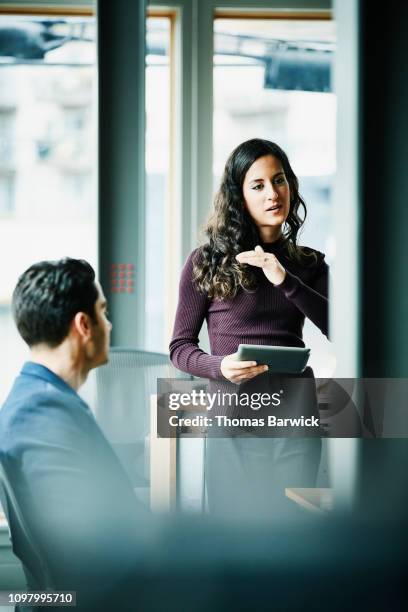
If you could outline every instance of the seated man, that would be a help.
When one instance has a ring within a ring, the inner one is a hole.
[[[91,266],[83,260],[66,259],[54,262],[41,262],[30,267],[20,278],[14,291],[12,305],[16,325],[22,337],[30,348],[30,360],[23,367],[0,413],[0,460],[9,479],[36,547],[52,576],[53,588],[61,590],[77,590],[77,602],[80,609],[102,609],[101,602],[105,603],[125,586],[137,565],[137,540],[141,522],[147,513],[137,500],[130,482],[113,450],[97,424],[89,408],[77,393],[91,369],[107,362],[111,324],[107,317],[107,303]],[[36,568],[30,567],[22,549],[16,551],[32,576],[36,577]],[[47,586],[36,581],[29,587],[41,589]]]

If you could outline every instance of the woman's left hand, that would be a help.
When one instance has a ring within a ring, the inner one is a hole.
[[[262,268],[263,271],[268,280],[275,285],[281,284],[285,278],[286,274],[286,270],[280,263],[274,254],[270,253],[264,251],[261,246],[256,246],[255,250],[239,253],[236,257],[237,261],[242,264],[247,264]]]

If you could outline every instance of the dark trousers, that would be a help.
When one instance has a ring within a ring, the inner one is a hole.
[[[315,487],[321,453],[321,438],[275,438],[233,437],[231,438],[210,438],[206,439],[205,476],[208,512],[219,518],[246,520],[267,520],[284,516],[293,508],[296,512],[293,502],[289,501],[285,494],[285,487]]]
[[[266,426],[263,430],[247,429],[234,436],[234,432],[229,431],[225,437],[210,437],[206,440],[205,475],[208,510],[210,514],[222,517],[246,520],[268,519],[285,515],[295,506],[285,495],[285,487],[315,487],[321,456],[321,430],[309,431],[289,428],[274,432]],[[257,410],[233,408],[229,410],[234,417],[264,417],[266,422],[269,413],[279,417],[293,417],[318,415],[317,399],[313,371],[308,366],[303,374],[297,376],[261,375],[233,389],[239,393],[273,393],[282,388],[284,399],[278,408],[273,407]]]

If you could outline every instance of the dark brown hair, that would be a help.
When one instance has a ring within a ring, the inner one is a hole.
[[[96,322],[95,305],[98,298],[98,292],[95,282],[95,272],[87,261],[68,258],[57,261],[44,261],[34,264],[21,275],[13,292],[12,309],[15,321],[19,332],[24,340],[30,347],[40,343],[44,343],[51,347],[56,347],[63,341],[68,334],[70,325],[77,312],[85,312]]]
[[[290,187],[290,210],[283,228],[283,237],[287,254],[290,258],[306,265],[317,260],[314,253],[306,253],[297,243],[298,233],[305,220],[307,212],[305,203],[299,193],[298,180],[292,169],[286,154],[276,143],[261,139],[252,139],[239,145],[232,153],[227,161],[219,190],[215,198],[213,212],[205,228],[208,241],[200,247],[194,266],[193,278],[199,290],[211,298],[224,299],[234,297],[241,288],[249,290],[257,286],[256,274],[250,266],[239,264],[236,260],[236,255],[243,251],[253,250],[260,241],[258,229],[244,206],[243,185],[246,174],[256,160],[266,155],[274,155],[280,162]]]

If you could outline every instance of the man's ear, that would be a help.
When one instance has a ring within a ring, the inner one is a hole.
[[[72,327],[76,335],[78,335],[82,340],[87,341],[91,337],[92,327],[91,321],[89,315],[83,312],[78,312],[75,316],[72,322]]]

